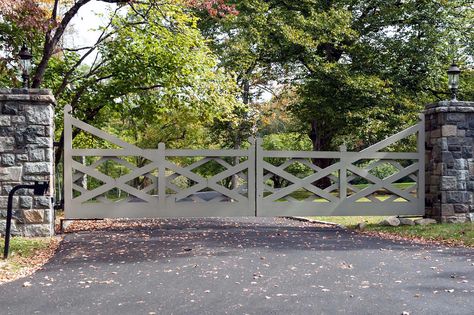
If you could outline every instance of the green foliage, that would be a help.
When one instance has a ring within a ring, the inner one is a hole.
[[[308,135],[311,124],[316,131],[314,149],[322,150],[335,149],[342,143],[346,142],[350,150],[359,150],[415,123],[424,104],[448,97],[445,71],[452,59],[456,59],[466,71],[463,75],[462,97],[466,98],[473,94],[472,73],[468,70],[473,61],[473,11],[472,2],[463,0],[449,1],[353,1],[349,0],[329,1],[304,0],[291,2],[279,0],[261,1],[237,1],[239,15],[217,20],[206,19],[199,25],[206,35],[213,40],[213,48],[221,57],[222,63],[229,69],[235,69],[242,81],[250,81],[255,88],[274,79],[288,89],[296,90],[296,94],[286,107],[299,123],[299,133]]]
[[[215,118],[225,113],[236,101],[231,79],[218,68],[214,57],[199,32],[195,27],[195,20],[191,15],[184,13],[181,7],[170,5],[161,5],[160,10],[148,11],[146,23],[134,23],[138,17],[135,11],[131,11],[124,17],[117,17],[113,24],[117,31],[113,41],[108,42],[100,49],[106,64],[107,75],[111,77],[103,86],[104,91],[98,95],[101,101],[107,101],[108,107],[102,111],[111,120],[109,126],[122,136],[143,147],[156,147],[158,142],[167,142],[167,146],[179,146],[178,142],[185,142],[188,146],[204,135],[203,128]],[[145,11],[147,7],[139,7],[134,9]],[[90,101],[95,103],[99,101],[96,96]]]
[[[384,179],[400,171],[394,166],[390,164],[382,164],[375,167],[369,171],[370,174],[380,179]]]
[[[282,134],[272,134],[263,138],[262,148],[268,151],[273,150],[279,151],[286,150],[300,151],[302,150],[311,151],[311,144],[309,139],[301,137],[298,133],[284,133]],[[315,172],[299,162],[295,162],[288,166],[285,171],[300,178],[308,176]],[[277,175],[273,175],[269,180],[267,184],[271,185],[275,188],[279,188],[287,186],[290,183],[285,179]],[[287,160],[286,158],[266,158],[265,160],[272,165],[279,166]]]
[[[282,133],[280,134],[271,134],[263,138],[263,142],[262,147],[266,150],[290,150],[297,151],[301,150],[304,151],[311,151],[311,145],[310,140],[296,133]]]
[[[218,68],[216,58],[208,48],[205,41],[196,27],[196,19],[179,5],[165,4],[156,7],[150,7],[143,5],[136,5],[125,14],[114,15],[107,32],[109,38],[99,48],[101,58],[89,67],[77,67],[71,77],[71,82],[62,90],[59,103],[72,105],[76,117],[119,136],[123,139],[144,148],[155,148],[159,142],[166,142],[168,147],[191,147],[208,141],[206,129],[215,118],[227,114],[237,102],[235,85],[231,77]],[[79,56],[75,53],[66,52],[59,58],[52,58],[44,81],[54,90],[58,90],[63,83],[62,79],[78,60]],[[76,145],[92,147],[93,145],[107,147],[107,144],[79,133],[75,139]],[[58,111],[57,126],[61,126],[62,114]]]

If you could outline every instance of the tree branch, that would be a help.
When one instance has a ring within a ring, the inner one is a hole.
[[[74,72],[82,63],[97,47],[101,43],[111,36],[114,33],[106,33],[107,29],[111,26],[113,19],[116,15],[119,9],[117,8],[112,15],[108,24],[103,30],[96,42],[93,46],[88,47],[89,50],[78,60],[64,76],[60,87],[56,90],[55,95],[57,97],[63,92],[67,85],[70,77]],[[94,71],[92,66],[87,77]],[[81,50],[86,49],[85,47],[79,49]],[[94,63],[95,65],[95,60]]]
[[[51,21],[54,22],[56,21],[57,15],[57,11],[59,3],[59,0],[55,0],[51,16]]]
[[[32,88],[39,88],[44,78],[44,75],[49,61],[59,41],[62,37],[66,28],[82,6],[83,6],[92,0],[78,0],[74,4],[64,15],[61,21],[54,31],[54,35],[52,36],[52,30],[48,31],[46,36],[43,50],[43,54],[41,60],[36,69],[35,74],[33,78]],[[127,3],[127,1],[121,0],[97,0],[100,1],[110,3]],[[52,18],[55,18],[56,11],[55,13],[53,9]]]
[[[64,48],[63,46],[62,50],[64,51],[75,52],[79,51],[93,48],[95,46],[84,46],[86,47],[72,48]]]
[[[438,91],[431,88],[426,87],[422,89],[430,93],[434,96],[439,100],[441,100],[445,98],[445,97],[450,95],[450,93],[442,91]]]

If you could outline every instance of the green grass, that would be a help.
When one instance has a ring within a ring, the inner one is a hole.
[[[11,238],[9,255],[7,260],[0,259],[0,284],[26,276],[41,266],[54,254],[54,250],[59,243],[59,238],[32,238],[14,237]],[[0,249],[3,259],[4,242],[4,238],[0,238]]]
[[[376,224],[383,220],[387,216],[317,216],[313,217],[308,217],[311,219],[316,220],[336,223],[351,228],[355,227],[358,223],[362,222],[366,222],[369,224]]]
[[[298,189],[288,195],[297,200],[302,201],[311,196],[315,196],[312,193],[304,189]],[[397,188],[403,190],[416,184],[408,181],[408,183],[394,183],[393,186]],[[376,198],[382,201],[390,197],[392,194],[386,194],[384,190],[374,193],[377,194]],[[355,184],[353,186],[362,190],[366,188],[370,185],[368,184]],[[313,202],[328,202],[325,198],[315,198]],[[370,202],[370,200],[366,198],[362,198],[358,201],[363,202]],[[337,196],[338,195],[337,190],[330,193]],[[264,196],[267,196],[271,194],[270,192],[264,192]],[[400,198],[394,201],[405,201]],[[286,201],[282,198],[276,201]]]
[[[378,223],[386,217],[381,216],[320,216],[316,217],[310,217],[311,219],[335,223],[343,225],[349,228],[355,228],[356,225],[361,222],[367,222],[368,224],[365,230],[370,231],[389,233],[410,239],[415,238],[419,238],[447,243],[454,245],[462,245],[474,247],[474,223],[452,224],[435,224],[422,226],[418,225],[414,226],[400,226],[396,227],[384,226],[379,226]]]
[[[415,185],[417,183],[411,182],[408,182],[404,183],[394,183],[393,186],[399,189],[405,189]],[[369,184],[356,184],[352,186],[359,188],[360,189],[368,188]]]
[[[50,238],[31,238],[15,237],[10,238],[10,246],[9,257],[19,256],[24,257],[29,257],[34,254],[36,250],[47,248],[50,242]],[[4,249],[4,238],[1,238],[0,250],[3,255]]]
[[[15,273],[24,267],[28,267],[30,263],[30,258],[34,258],[34,256],[37,252],[39,250],[47,248],[51,242],[51,238],[34,238],[12,237],[10,241],[10,246],[8,259],[5,261],[0,259],[0,273],[3,272],[11,274]],[[4,239],[3,236],[0,240],[0,255],[3,260],[4,243]],[[1,276],[0,280],[2,280]]]
[[[430,240],[440,241],[457,245],[464,245],[474,247],[474,223],[463,223],[461,224],[435,224],[423,226],[410,226],[390,227],[371,225],[367,225],[367,230],[383,232],[395,234],[408,238],[412,238],[415,237]]]

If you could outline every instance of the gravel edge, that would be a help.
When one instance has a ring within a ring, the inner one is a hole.
[[[293,216],[286,216],[283,218],[294,220],[305,222],[323,224],[333,226],[343,229],[347,229],[347,227],[343,225],[332,222],[324,221],[319,220],[309,219],[305,217]]]

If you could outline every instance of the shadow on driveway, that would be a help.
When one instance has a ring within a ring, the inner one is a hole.
[[[67,234],[55,258],[29,279],[31,287],[22,287],[23,280],[1,286],[0,304],[7,314],[27,313],[68,314],[98,313],[107,314],[155,313],[160,314],[345,314],[401,314],[403,310],[416,314],[471,314],[474,307],[474,251],[470,249],[411,244],[407,242],[384,240],[333,227],[326,227],[280,218],[202,218],[196,219],[167,219],[144,221],[138,226],[131,228],[124,225],[89,231],[80,231]]]

